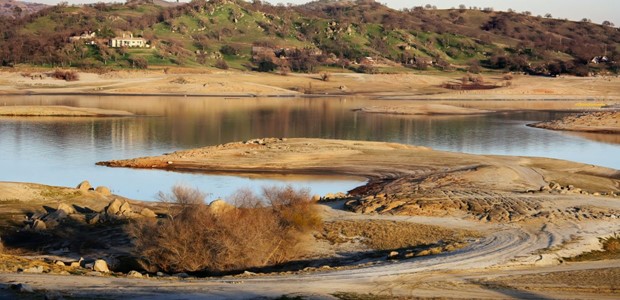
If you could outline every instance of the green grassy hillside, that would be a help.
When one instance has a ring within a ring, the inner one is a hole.
[[[6,17],[0,18],[1,33],[0,62],[5,66],[25,64],[55,67],[74,67],[92,69],[135,68],[176,66],[200,68],[223,68],[312,72],[325,68],[334,67],[364,72],[396,72],[410,70],[459,70],[475,72],[486,69],[548,75],[567,73],[582,75],[597,73],[618,73],[620,57],[620,31],[616,27],[531,16],[524,13],[461,9],[442,10],[417,8],[397,11],[370,0],[346,1],[318,1],[299,6],[274,6],[256,1],[252,2],[223,0],[196,0],[186,4],[147,1],[130,1],[125,4],[99,4],[80,6],[59,5],[16,19]],[[108,39],[123,33],[148,40],[149,48],[110,48],[107,44]],[[69,42],[68,37],[94,31],[98,35],[91,44],[84,41]],[[269,52],[252,53],[253,46],[274,50]],[[594,57],[601,57],[599,63],[591,63]]]

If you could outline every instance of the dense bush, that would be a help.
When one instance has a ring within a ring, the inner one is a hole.
[[[220,53],[224,55],[234,56],[239,54],[240,49],[236,46],[230,45],[223,45],[220,49]]]
[[[230,200],[235,206],[222,203],[207,205],[204,201],[205,195],[197,190],[176,185],[171,194],[161,194],[160,199],[168,205],[169,211],[166,218],[155,220],[139,220],[128,225],[128,232],[134,239],[135,251],[145,269],[149,271],[182,272],[220,272],[242,270],[253,267],[261,267],[285,262],[298,257],[300,253],[299,243],[305,232],[322,226],[316,205],[310,198],[307,190],[296,190],[290,187],[265,189],[261,198],[248,191],[240,191]]]
[[[139,57],[135,58],[131,58],[129,61],[131,64],[132,68],[143,69],[147,69],[148,67],[148,62],[145,58]]]
[[[52,78],[68,81],[78,81],[79,79],[79,75],[76,71],[70,70],[55,70],[51,75]]]

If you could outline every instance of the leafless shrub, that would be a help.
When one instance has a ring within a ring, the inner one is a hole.
[[[272,187],[263,189],[263,194],[265,198],[269,203],[272,209],[278,216],[280,220],[288,226],[292,226],[297,230],[301,232],[306,232],[320,228],[322,221],[317,209],[315,202],[311,201],[310,191],[306,189],[296,190],[290,186],[283,188]]]
[[[331,74],[326,72],[327,73],[322,73],[320,76],[322,81],[330,81],[331,77]]]
[[[68,81],[78,81],[79,79],[79,75],[76,71],[68,70],[55,70],[50,76],[53,78]]]
[[[204,203],[205,195],[197,190],[185,187],[175,186],[170,194],[160,193],[160,199],[168,205],[168,217],[157,220],[139,220],[128,225],[128,232],[134,239],[134,250],[141,260],[142,265],[147,271],[186,272],[204,271],[211,272],[219,272],[241,270],[253,267],[260,267],[284,262],[298,257],[300,250],[299,243],[305,232],[321,226],[321,221],[315,203],[311,201],[307,190],[296,190],[290,187],[282,188],[265,188],[261,198],[248,191],[238,191],[230,201],[236,205],[226,209],[216,209]]]
[[[230,69],[229,68],[229,67],[225,60],[221,59],[218,59],[215,64],[215,67],[219,69],[226,70]]]

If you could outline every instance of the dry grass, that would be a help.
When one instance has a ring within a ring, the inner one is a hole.
[[[134,239],[136,255],[141,258],[141,264],[148,271],[185,272],[217,272],[238,271],[255,267],[262,267],[282,263],[299,257],[302,252],[299,245],[302,238],[306,232],[321,224],[315,204],[311,201],[307,191],[290,188],[269,188],[264,190],[262,198],[247,191],[242,191],[233,197],[233,201],[236,205],[224,210],[216,210],[204,203],[205,195],[198,190],[176,186],[170,194],[161,194],[160,198],[168,205],[168,217],[158,220],[142,220],[131,223],[128,227],[128,232]]]
[[[436,244],[440,242],[447,243],[455,242],[463,240],[466,236],[475,236],[475,233],[463,230],[453,230],[435,226],[403,222],[375,220],[353,221],[342,221],[326,222],[323,226],[323,238],[333,243],[342,243],[358,237],[362,237],[365,244],[372,249],[381,250],[388,250],[414,247],[426,245]]]
[[[601,239],[602,247],[603,249],[599,251],[593,251],[581,254],[575,257],[567,258],[566,261],[590,261],[597,260],[616,259],[620,259],[620,234],[617,233],[610,237]]]

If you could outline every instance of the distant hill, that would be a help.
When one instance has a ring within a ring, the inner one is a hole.
[[[0,0],[0,16],[15,17],[19,17],[34,13],[49,6],[44,4],[26,2],[11,0]]]
[[[398,11],[371,0],[354,0],[344,1],[322,0],[298,6],[270,5],[266,3],[235,0],[195,0],[188,4],[155,0],[137,0],[122,4],[96,4],[74,7],[63,5],[47,8],[16,20],[6,17],[0,19],[0,26],[6,29],[0,43],[0,61],[3,65],[26,64],[88,68],[118,68],[168,66],[229,68],[287,72],[315,72],[322,69],[348,69],[360,72],[404,72],[410,70],[458,70],[476,72],[484,69],[546,75],[567,73],[585,76],[594,73],[617,73],[620,68],[620,30],[612,26],[532,16],[528,13],[497,12],[489,8],[483,10],[451,9],[444,10],[417,8]],[[149,48],[112,48],[106,45],[110,38],[122,34],[143,38],[148,42]],[[95,31],[97,37],[87,43],[80,40],[69,42],[69,37]]]

